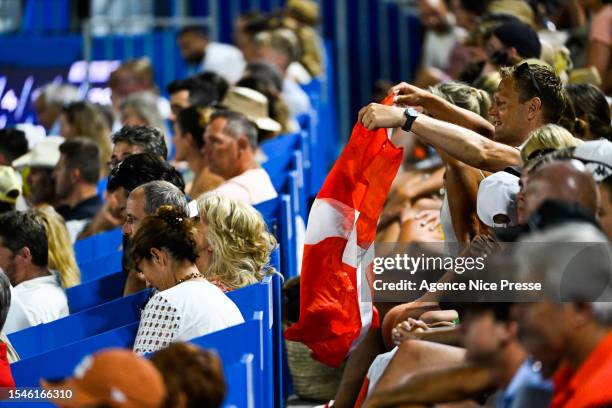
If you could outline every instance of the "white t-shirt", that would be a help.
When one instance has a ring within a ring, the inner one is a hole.
[[[10,306],[3,332],[7,334],[40,324],[47,323],[66,316],[69,314],[67,298],[64,290],[61,286],[56,273],[52,271],[52,275],[37,278],[22,282],[11,289],[11,306]]]
[[[210,191],[210,193],[218,194],[250,204],[254,205],[276,198],[278,195],[267,172],[261,168],[248,170],[236,177],[227,180],[218,187]]]
[[[205,50],[205,56],[201,66],[201,71],[211,71],[216,73],[226,79],[230,84],[234,84],[242,77],[246,64],[242,53],[238,48],[233,45],[215,42],[209,42]]]
[[[143,311],[134,346],[134,352],[141,354],[151,353],[161,349],[173,342],[188,341],[201,336],[227,328],[244,322],[241,312],[233,302],[216,286],[205,280],[189,280],[166,290],[157,293],[150,299]]]

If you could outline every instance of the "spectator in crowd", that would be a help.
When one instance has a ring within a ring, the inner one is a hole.
[[[96,214],[103,203],[97,192],[97,185],[100,173],[99,149],[95,143],[88,139],[80,138],[74,138],[65,141],[60,147],[60,158],[54,170],[53,177],[55,185],[56,207],[57,212],[65,219],[73,242],[84,227]]]
[[[183,192],[185,187],[184,183],[179,172],[168,163],[149,153],[143,153],[129,156],[121,162],[119,166],[115,167],[109,176],[107,191],[111,196],[110,198],[114,203],[115,210],[122,223],[125,219],[125,213],[128,196],[135,188],[151,181],[160,180],[167,181],[176,186]]]
[[[258,165],[255,158],[255,151],[257,147],[257,127],[240,113],[229,111],[217,111],[211,117],[205,133],[205,159],[209,164],[209,169],[226,180],[218,187],[212,191],[219,194],[254,205],[275,198],[277,194],[267,172]]]
[[[609,94],[612,92],[612,79],[610,79],[612,72],[612,34],[609,28],[612,24],[612,4],[605,0],[596,0],[589,2],[584,2],[587,9],[592,12],[591,26],[590,27],[588,49],[588,65],[592,66],[596,68],[602,80],[601,88],[604,93]]]
[[[134,237],[130,253],[130,260],[135,269],[143,273],[148,284],[159,290],[145,306],[134,345],[134,351],[139,354],[154,352],[167,346],[172,342],[185,341],[244,322],[242,315],[234,303],[218,288],[206,280],[195,264],[198,256],[195,240],[196,229],[194,221],[172,207],[164,206],[157,210],[157,214],[144,219]]]
[[[67,139],[81,137],[92,140],[97,146],[99,150],[99,158],[100,163],[105,163],[110,160],[112,148],[110,137],[110,131],[103,116],[92,104],[85,102],[77,102],[66,106],[62,109],[62,113],[60,117],[61,127],[61,136]],[[105,168],[102,173],[106,176],[107,172]]]
[[[79,92],[76,86],[64,84],[60,85],[52,83],[46,85],[39,89],[33,104],[38,123],[44,127],[47,135],[60,135],[60,116],[64,107],[79,100]]]
[[[200,73],[195,76],[196,79],[203,84],[209,84],[213,86],[216,91],[215,95],[219,95],[217,101],[223,100],[229,89],[230,85],[226,79],[222,76],[215,72],[211,71],[205,71]],[[192,103],[195,105],[202,105],[202,103]],[[207,89],[209,87],[200,87],[203,89]]]
[[[157,180],[148,182],[137,187],[129,194],[126,205],[125,218],[122,228],[124,239],[123,243],[124,251],[129,251],[131,244],[131,240],[139,227],[144,218],[150,215],[154,215],[157,209],[163,206],[171,206],[186,216],[188,215],[187,199],[184,193],[176,186],[166,181]],[[132,269],[127,272],[127,278],[124,290],[124,296],[145,289],[145,277],[140,273]]]
[[[540,58],[542,47],[537,33],[528,25],[518,21],[509,21],[500,25],[493,29],[491,36],[487,42],[486,47],[489,63],[498,68],[515,65],[525,59],[534,58]]]
[[[28,152],[28,142],[25,133],[21,130],[13,128],[0,129],[0,165],[6,166],[10,166],[15,159],[24,155]]]
[[[210,41],[208,35],[203,27],[193,26],[189,26],[182,29],[178,34],[177,43],[182,56],[186,63],[190,65],[192,73],[196,73],[202,71],[211,71],[216,73],[223,77],[231,84],[235,83],[241,76],[245,66],[244,58],[240,50],[231,45]]]
[[[276,239],[268,230],[266,224],[261,215],[251,205],[215,194],[206,194],[197,200],[199,218],[198,231],[196,238],[198,255],[197,265],[200,272],[210,281],[226,292],[246,286],[261,281],[265,275],[273,271],[269,264],[271,254],[276,246]]]
[[[0,271],[0,356],[0,387],[13,388],[16,386],[15,385],[9,364],[19,359],[10,341],[4,332],[4,326],[7,318],[11,303],[11,284],[5,273]]]
[[[158,109],[157,102],[157,96],[151,92],[146,91],[131,94],[123,99],[120,106],[121,118],[121,122],[123,126],[151,126],[163,132],[166,128],[162,117]]]
[[[41,385],[53,395],[65,395],[69,390],[73,398],[50,398],[54,404],[62,408],[78,408],[87,406],[93,408],[124,408],[128,407],[149,408],[162,408],[164,400],[167,396],[166,388],[162,375],[150,361],[145,358],[140,357],[128,350],[115,348],[103,350],[85,357],[75,369],[73,376],[60,381],[45,379],[41,380]],[[64,391],[55,393],[52,391]]]
[[[110,76],[108,82],[111,92],[111,100],[115,113],[119,113],[121,104],[124,98],[134,93],[149,91],[158,94],[158,90],[154,82],[153,73],[153,68],[148,58],[141,58],[124,61]],[[169,106],[168,101],[158,96],[157,100],[159,112],[165,120],[169,114]]]
[[[48,269],[48,241],[44,225],[34,213],[12,211],[0,215],[0,267],[7,275],[13,286],[11,306],[3,331],[8,334],[35,325],[49,322],[68,315],[68,308],[67,299],[56,272]]]
[[[302,51],[299,62],[308,72],[308,77],[316,77],[321,75],[324,70],[324,56],[323,42],[316,30],[316,27],[320,19],[319,5],[317,2],[309,0],[292,0],[287,2],[284,12],[283,24],[294,31],[299,41]],[[294,78],[301,83],[306,83],[310,80],[303,82],[297,77]]]
[[[219,358],[214,352],[206,350],[189,343],[174,343],[152,355],[151,360],[163,377],[168,393],[162,408],[188,407],[186,408],[196,407],[217,408],[221,407],[225,397],[226,389],[222,363]]]
[[[258,58],[255,37],[259,32],[266,31],[270,26],[270,19],[268,15],[258,11],[250,11],[239,16],[235,21],[233,36],[234,36],[234,42],[243,54],[244,58],[247,63],[250,63],[254,61]]]
[[[0,213],[8,212],[14,210],[18,199],[22,191],[20,178],[12,167],[5,166],[1,165],[0,168]]]
[[[12,166],[16,169],[26,174],[25,180],[24,195],[27,203],[34,208],[45,205],[56,206],[55,185],[53,178],[53,172],[59,161],[61,155],[59,148],[65,139],[58,136],[49,136],[35,144],[31,151],[13,161]]]
[[[281,124],[270,117],[269,110],[270,103],[267,97],[263,94],[253,89],[244,87],[236,86],[229,91],[223,103],[224,106],[233,111],[238,112],[244,115],[255,124],[258,130],[258,136],[257,141],[259,143],[277,136],[281,132],[283,128]]]
[[[281,94],[283,98],[286,102],[292,115],[295,116],[311,112],[312,107],[308,96],[294,80],[287,75],[287,71],[291,63],[297,61],[299,49],[295,35],[290,29],[278,29],[273,31],[267,31],[260,33],[256,36],[256,41],[258,58],[262,59],[274,64],[283,76],[283,82]]]
[[[180,112],[174,125],[175,161],[186,161],[192,173],[192,178],[186,188],[186,193],[193,197],[198,197],[205,192],[209,191],[217,187],[224,181],[222,177],[211,172],[208,165],[203,155],[204,143],[204,133],[209,120],[213,112],[212,108],[200,108],[193,106],[185,109]]]
[[[111,170],[127,157],[133,154],[148,153],[165,161],[168,157],[168,148],[164,141],[164,137],[160,130],[150,126],[124,126],[112,136],[113,148],[109,168]]]
[[[182,110],[192,106],[203,107],[213,105],[221,100],[219,89],[212,83],[199,80],[197,77],[192,77],[182,80],[176,80],[168,84],[167,91],[170,96],[171,112],[170,120],[174,122],[177,116]],[[207,74],[218,75],[211,72],[201,74]],[[218,78],[227,84],[223,78]]]
[[[549,289],[543,291],[544,299],[538,302],[522,302],[515,305],[515,312],[522,341],[529,353],[542,364],[542,374],[553,378],[554,390],[551,407],[582,407],[609,406],[612,402],[612,391],[608,385],[612,372],[612,349],[610,288],[612,261],[608,239],[593,225],[582,223],[569,223],[546,229],[523,239],[516,255],[525,265],[519,276],[521,281],[540,281]]]
[[[574,85],[568,85],[566,89],[576,111],[576,116],[586,123],[585,135],[581,135],[584,140],[606,139],[612,141],[612,132],[610,107],[604,93],[598,88],[591,84],[578,84]]]
[[[81,284],[80,271],[76,261],[75,254],[65,222],[61,216],[50,206],[44,206],[32,211],[44,225],[48,243],[48,267],[52,270],[57,271],[62,287],[66,289]]]

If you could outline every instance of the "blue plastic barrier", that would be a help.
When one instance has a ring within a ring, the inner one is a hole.
[[[92,281],[75,286],[66,290],[70,312],[72,314],[91,308],[121,297],[123,294],[124,283],[126,278],[122,270]]]
[[[147,290],[122,298],[101,305],[51,322],[35,326],[10,334],[9,338],[22,359],[26,359],[99,334],[140,320],[140,312],[148,299],[150,291]]]
[[[93,259],[87,262],[80,263],[79,265],[81,276],[81,282],[84,283],[93,281],[113,274],[122,270],[122,260],[123,252],[117,251],[116,252],[112,252],[105,256]]]
[[[254,206],[268,222],[271,233],[276,237],[280,245],[281,255],[281,273],[287,278],[294,276],[297,272],[296,246],[295,235],[295,218],[292,211],[290,195],[282,194],[275,199],[264,202]]]
[[[95,259],[100,258],[121,250],[122,244],[122,236],[121,227],[113,230],[95,235],[75,242],[74,247],[76,258],[79,265],[89,262]]]

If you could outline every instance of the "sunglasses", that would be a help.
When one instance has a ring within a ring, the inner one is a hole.
[[[536,92],[537,96],[541,99],[542,99],[542,94],[541,89],[537,82],[535,77],[531,69],[529,64],[525,62],[518,66],[517,70],[516,68],[516,74],[521,75],[526,71],[530,79],[532,86]]]

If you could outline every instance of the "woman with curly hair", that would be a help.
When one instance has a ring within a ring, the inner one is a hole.
[[[251,206],[242,202],[211,193],[203,195],[197,202],[200,220],[197,236],[199,256],[197,262],[198,268],[208,280],[216,284],[224,291],[228,291],[240,288],[261,281],[267,273],[274,272],[269,266],[270,256],[277,243],[275,237],[268,231],[266,223],[260,213]]]
[[[134,346],[134,351],[139,354],[150,353],[161,349],[173,342],[190,340],[244,322],[239,309],[219,288],[209,282],[195,264],[198,257],[195,239],[196,229],[195,220],[185,217],[184,213],[170,206],[161,206],[154,215],[146,217],[133,238],[130,256],[132,267],[143,274],[148,285],[159,290],[149,301],[143,311]]]

